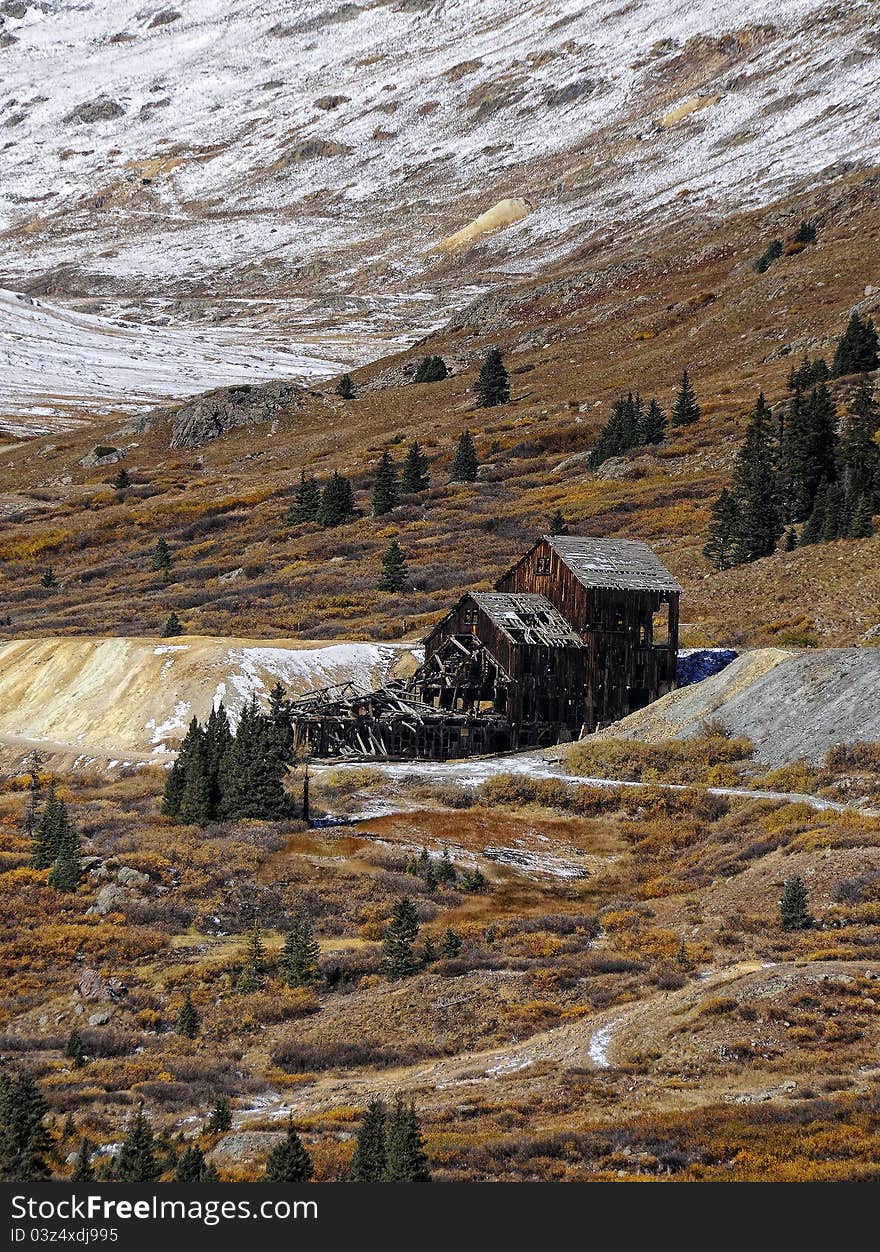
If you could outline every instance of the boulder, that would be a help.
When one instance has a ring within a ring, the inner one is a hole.
[[[118,871],[116,876],[118,883],[124,887],[136,890],[141,890],[150,886],[151,881],[148,875],[131,867],[122,867]]]
[[[91,124],[115,119],[125,114],[125,108],[115,100],[103,95],[93,100],[84,102],[76,107],[64,118],[64,122],[77,122],[85,124]]]
[[[100,889],[96,896],[94,908],[95,912],[102,916],[112,912],[117,912],[122,909],[129,897],[126,891],[120,886],[113,884],[108,884]]]
[[[247,384],[216,389],[198,396],[176,408],[161,408],[150,411],[140,422],[140,430],[146,430],[163,421],[169,421],[171,426],[170,448],[175,449],[194,449],[237,428],[254,426],[271,422],[284,410],[300,406],[306,393],[304,389],[291,382],[275,381],[269,383],[254,385]]]

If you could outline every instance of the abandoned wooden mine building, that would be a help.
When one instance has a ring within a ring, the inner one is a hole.
[[[445,758],[556,744],[602,727],[653,701],[675,686],[680,586],[647,545],[639,541],[545,535],[498,580],[495,591],[467,593],[424,638],[425,658],[413,676],[372,693],[338,692],[314,693],[293,704],[296,740],[318,755],[376,755]]]

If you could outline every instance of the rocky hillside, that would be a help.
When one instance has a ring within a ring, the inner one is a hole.
[[[171,326],[193,321],[222,322],[227,334],[205,348],[253,354],[256,375],[278,376],[293,364],[283,354],[314,356],[317,335],[331,361],[366,360],[425,331],[486,287],[592,256],[602,261],[623,240],[634,257],[646,228],[688,229],[695,215],[719,221],[733,208],[759,206],[877,159],[880,125],[872,97],[880,56],[874,3],[829,6],[824,0],[741,0],[731,11],[709,0],[656,0],[624,7],[614,0],[469,4],[462,0],[322,4],[201,0],[177,7],[162,0],[85,4],[72,0],[7,0],[0,8],[0,118],[6,138],[0,199],[1,285],[123,322]],[[0,395],[0,411],[75,409],[118,404],[140,388],[131,368],[96,370],[86,386],[62,357],[40,397],[32,387],[26,406]],[[11,325],[11,340],[0,341],[0,364],[22,370],[22,344],[34,331]],[[182,356],[176,370],[165,395],[191,392]],[[81,326],[86,365],[103,330],[98,324]],[[129,362],[145,349],[120,332],[118,347]],[[227,378],[194,369],[204,387],[236,379],[233,364]]]

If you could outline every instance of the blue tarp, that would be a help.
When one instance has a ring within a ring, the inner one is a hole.
[[[679,687],[687,686],[716,674],[737,658],[738,653],[731,649],[713,648],[709,649],[689,649],[678,652],[676,681]]]

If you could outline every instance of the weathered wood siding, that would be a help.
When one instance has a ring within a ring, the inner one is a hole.
[[[585,674],[584,722],[590,730],[611,722],[652,701],[674,688],[678,640],[678,592],[585,587],[546,540],[542,542],[497,582],[499,592],[533,592],[545,596],[579,632],[588,646]],[[663,645],[653,645],[653,617],[664,604],[669,605],[668,640]]]

